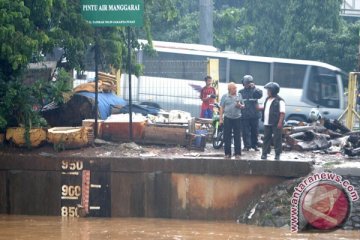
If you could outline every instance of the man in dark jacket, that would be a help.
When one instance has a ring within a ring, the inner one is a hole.
[[[280,88],[279,84],[274,82],[270,82],[263,87],[268,90],[267,91],[268,96],[265,101],[263,111],[262,120],[264,123],[264,138],[262,150],[262,154],[261,159],[267,159],[267,154],[270,148],[271,144],[272,136],[273,140],[275,152],[275,160],[280,160],[280,155],[282,151],[282,134],[283,124],[285,116],[285,103],[283,99],[278,95]]]
[[[247,75],[243,77],[243,84],[244,88],[238,92],[241,96],[245,104],[245,108],[241,110],[242,114],[241,121],[242,119],[242,133],[244,144],[244,151],[248,151],[251,147],[256,151],[258,151],[257,144],[258,146],[258,129],[260,114],[258,110],[258,100],[263,96],[262,90],[255,87],[254,81],[252,75]]]

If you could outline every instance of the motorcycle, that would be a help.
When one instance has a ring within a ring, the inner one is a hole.
[[[212,142],[214,149],[221,149],[224,143],[223,132],[223,125],[220,125],[220,117],[219,113],[220,107],[218,103],[215,103],[213,107],[217,109],[218,110],[214,111],[213,118],[213,122],[212,124],[214,129],[213,133],[213,137]]]

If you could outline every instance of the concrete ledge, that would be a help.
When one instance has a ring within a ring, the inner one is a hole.
[[[156,158],[124,157],[57,157],[33,155],[2,154],[0,157],[0,170],[27,170],[50,171],[61,171],[61,163],[63,160],[72,161],[83,161],[86,166],[93,171],[141,173],[155,172],[174,173],[206,174],[221,175],[230,175],[234,176],[241,175],[254,175],[284,177],[300,177],[305,176],[311,172],[313,167],[313,162],[310,160],[294,161],[280,160],[281,161],[267,160],[227,160],[223,158]]]
[[[312,171],[312,161],[234,160],[226,160],[222,158],[144,158],[108,157],[104,158],[94,157],[65,157],[33,154],[22,154],[0,153],[0,214],[24,214],[68,216],[69,209],[77,209],[80,204],[90,204],[88,216],[97,217],[150,217],[219,220],[234,220],[245,210],[252,201],[268,191],[272,187],[290,178],[305,176]]]
[[[356,161],[347,161],[347,162],[332,166],[329,170],[330,170],[334,172],[339,175],[346,176],[351,176],[360,177],[360,161],[358,160]]]

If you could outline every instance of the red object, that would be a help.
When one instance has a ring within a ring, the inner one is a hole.
[[[304,217],[309,224],[318,229],[323,230],[328,230],[333,229],[339,226],[344,223],[347,218],[349,214],[350,204],[349,200],[343,189],[333,184],[329,183],[322,183],[312,187],[304,193],[304,197],[302,199],[301,206],[303,213]]]
[[[89,211],[89,203],[90,185],[90,170],[83,170],[82,173],[82,195],[81,204],[84,208],[87,214]]]
[[[106,140],[116,141],[127,140],[129,139],[129,123],[127,122],[104,122],[101,127],[102,137]],[[140,140],[142,139],[145,126],[145,122],[133,122],[133,136],[135,140]]]

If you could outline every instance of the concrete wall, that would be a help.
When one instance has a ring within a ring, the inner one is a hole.
[[[253,199],[266,192],[271,187],[295,175],[290,164],[284,174],[271,175],[269,169],[264,170],[265,162],[261,168],[253,161],[232,161],[208,159],[152,159],[128,158],[104,158],[100,159],[86,158],[69,159],[35,156],[18,156],[9,155],[5,156],[0,154],[0,213],[15,214],[56,215],[71,216],[76,209],[76,216],[80,213],[79,205],[84,206],[84,201],[89,203],[88,215],[96,217],[149,217],[220,220],[234,220],[245,210]],[[300,164],[294,162],[298,175],[306,175],[311,169],[311,165],[304,162]],[[284,168],[288,163],[279,163],[274,161],[273,169]],[[83,177],[86,171],[89,175],[91,180],[86,183]],[[83,189],[89,188],[88,192]]]

